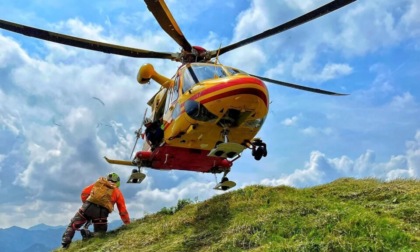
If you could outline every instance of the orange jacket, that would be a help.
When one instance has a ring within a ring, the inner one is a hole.
[[[114,206],[116,202],[119,213],[121,219],[124,223],[125,224],[129,224],[130,222],[129,214],[126,208],[124,196],[123,195],[119,188],[115,187],[115,188],[112,193],[111,197],[111,201]],[[83,203],[87,200],[95,183],[93,183],[83,189],[81,195],[81,199]]]

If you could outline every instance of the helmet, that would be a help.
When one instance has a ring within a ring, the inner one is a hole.
[[[107,180],[115,183],[118,188],[120,185],[120,176],[119,178],[118,174],[114,173],[109,173],[107,177]]]
[[[145,125],[153,122],[152,121],[150,118],[149,118],[145,118],[143,124]]]

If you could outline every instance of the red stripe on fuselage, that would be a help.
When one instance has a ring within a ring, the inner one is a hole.
[[[242,77],[244,78],[239,78],[231,80],[226,81],[225,83],[216,84],[213,86],[207,88],[201,92],[192,96],[190,99],[195,101],[198,97],[207,95],[220,90],[242,84],[254,84],[263,87],[265,90],[266,88],[265,84],[260,80],[256,78],[252,77]],[[234,95],[243,94],[251,94],[256,95],[261,98],[264,102],[267,107],[268,102],[266,94],[262,91],[258,89],[251,88],[240,88],[233,90],[214,96],[207,98],[200,102],[203,104],[211,101],[217,99]]]
[[[267,106],[267,98],[265,94],[265,93],[258,89],[252,88],[240,88],[238,89],[237,89],[221,93],[217,95],[215,95],[201,101],[200,102],[200,103],[205,104],[209,102],[231,96],[238,95],[246,94],[255,95],[259,97],[263,100],[265,105]]]

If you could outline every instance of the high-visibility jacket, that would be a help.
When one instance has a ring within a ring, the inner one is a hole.
[[[119,213],[121,219],[124,223],[125,224],[129,224],[130,222],[130,218],[125,204],[125,200],[123,195],[119,188],[115,187],[111,195],[111,203],[112,207],[116,202]],[[93,183],[83,189],[81,195],[81,199],[83,203],[86,201],[90,194],[95,183]],[[110,213],[112,210],[111,208]]]

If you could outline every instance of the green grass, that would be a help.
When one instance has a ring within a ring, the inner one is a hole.
[[[155,214],[149,215],[117,230],[108,233],[104,236],[85,241],[75,241],[67,251],[207,251],[420,251],[420,180],[398,180],[387,182],[371,179],[360,180],[345,178],[323,185],[310,188],[300,189],[284,186],[273,187],[261,186],[251,186],[216,196],[203,202],[193,203],[189,200],[181,200],[176,207],[165,208]]]

